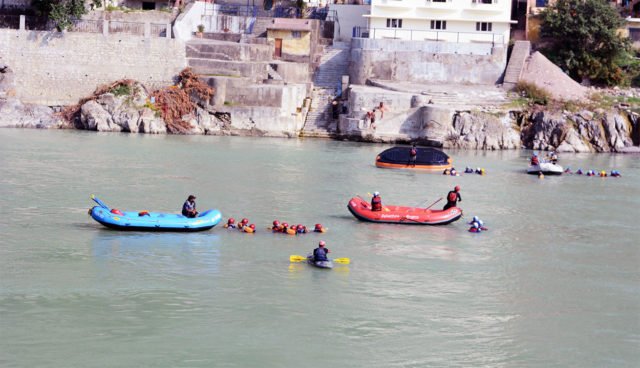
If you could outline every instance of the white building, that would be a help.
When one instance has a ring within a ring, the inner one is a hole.
[[[372,0],[371,7],[371,14],[364,16],[369,18],[369,37],[378,39],[393,38],[408,40],[448,41],[453,42],[487,42],[497,44],[506,44],[509,40],[510,24],[515,23],[511,18],[511,0]]]

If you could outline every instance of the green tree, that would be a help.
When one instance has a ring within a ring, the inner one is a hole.
[[[638,64],[631,55],[630,41],[618,33],[618,29],[624,25],[624,21],[615,9],[608,4],[606,0],[557,0],[554,4],[546,8],[542,15],[541,36],[550,43],[545,52],[558,66],[567,71],[571,77],[579,81],[587,78],[597,84],[614,85],[627,84],[638,72]]]
[[[86,5],[84,0],[32,0],[32,5],[40,15],[44,16],[53,21],[56,27],[60,31],[70,29],[74,21],[80,19],[83,15],[87,13]]]

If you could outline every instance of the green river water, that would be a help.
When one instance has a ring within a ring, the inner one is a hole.
[[[530,151],[449,151],[457,168],[484,166],[488,175],[447,176],[375,168],[375,154],[391,146],[338,141],[194,136],[169,136],[5,129],[0,131],[0,367],[640,367],[640,159],[638,155],[561,155],[560,163],[571,168],[621,170],[623,178],[548,177],[543,180],[524,174]],[[260,230],[252,235],[217,227],[208,232],[187,234],[122,233],[104,228],[87,215],[93,193],[114,208],[177,212],[189,193],[197,195],[198,209],[219,208],[225,219],[248,217]],[[432,227],[372,224],[356,221],[345,207],[351,196],[380,190],[384,203],[402,205],[433,202],[457,184],[461,186],[465,218],[448,226]],[[323,238],[335,257],[349,257],[353,263],[326,271],[288,262],[291,254],[306,255]],[[329,228],[328,233],[285,236],[264,230],[274,219],[311,226],[318,221]],[[468,233],[466,223],[475,214],[491,229],[481,234]]]

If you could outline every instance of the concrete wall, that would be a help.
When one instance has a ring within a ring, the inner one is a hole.
[[[336,24],[334,34],[334,40],[338,41],[347,42],[351,40],[353,27],[360,27],[364,29],[368,27],[368,18],[363,17],[364,14],[369,14],[371,9],[370,5],[353,5],[331,4],[329,6],[330,11],[335,10],[338,15],[338,21]]]
[[[490,44],[472,44],[440,42],[425,42],[394,40],[352,39],[351,58],[349,71],[352,84],[365,84],[368,79],[377,79],[394,81],[488,84],[495,84],[500,80],[506,66],[506,48],[497,46],[492,48]]]
[[[201,1],[197,1],[188,4],[183,12],[179,15],[174,24],[173,29],[173,33],[175,38],[185,41],[189,40],[193,37],[193,33],[197,31],[197,26],[203,22],[202,16],[205,12],[206,3]]]
[[[104,19],[108,20],[143,23],[147,22],[160,24],[171,23],[174,19],[172,12],[160,11],[133,11],[129,12],[119,11],[112,11],[94,10],[83,16],[82,19],[89,20],[99,20]]]
[[[35,32],[0,29],[0,55],[3,61],[14,70],[17,83],[17,97],[25,102],[49,105],[63,105],[76,103],[80,98],[90,95],[98,86],[124,78],[135,79],[151,87],[155,87],[172,84],[174,77],[186,66],[185,45],[180,40],[161,38],[147,38],[129,35],[114,35],[104,36],[100,34],[78,33]]]
[[[187,56],[191,57],[210,58],[219,60],[242,61],[250,61],[254,62],[261,61],[271,61],[273,54],[273,45],[252,44],[228,42],[224,41],[212,41],[205,44],[199,44],[196,49],[191,46],[187,46],[192,50],[187,51]]]

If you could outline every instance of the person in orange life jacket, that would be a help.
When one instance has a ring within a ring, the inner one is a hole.
[[[326,261],[328,260],[327,255],[331,251],[324,246],[326,245],[325,241],[320,241],[319,244],[318,248],[314,249],[313,254],[314,261]]]
[[[379,192],[378,193],[377,191],[373,193],[373,197],[371,200],[371,210],[374,211],[382,211],[382,201]]]
[[[417,156],[417,149],[415,144],[413,144],[410,150],[409,155],[409,165],[411,165],[414,167],[415,167]]]
[[[286,233],[289,225],[287,224],[289,223],[284,222],[286,223],[283,223],[281,228],[281,232]]]
[[[447,203],[442,210],[446,210],[452,207],[456,207],[458,201],[461,201],[460,188],[459,186],[456,186],[453,191],[450,191],[447,196]]]
[[[196,210],[196,205],[195,201],[196,197],[193,195],[189,195],[187,200],[184,202],[182,210],[182,215],[189,218],[194,218],[199,214]]]
[[[323,224],[317,223],[314,228],[314,232],[323,232],[325,231],[322,225]]]
[[[230,228],[231,229],[236,228],[235,221],[235,219],[233,218],[229,218],[227,224],[225,226],[226,228]]]
[[[533,153],[532,157],[531,158],[531,164],[532,166],[539,165],[539,161],[537,153]]]
[[[244,230],[242,229],[246,226],[248,226],[249,220],[247,218],[243,218],[239,225],[238,226],[238,230]]]

